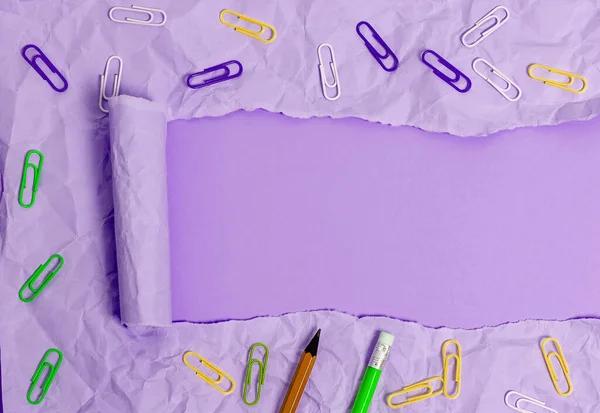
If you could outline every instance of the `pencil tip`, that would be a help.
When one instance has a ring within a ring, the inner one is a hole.
[[[305,350],[305,352],[309,353],[314,356],[316,356],[318,348],[321,330],[322,329],[318,329],[318,330],[308,345]]]

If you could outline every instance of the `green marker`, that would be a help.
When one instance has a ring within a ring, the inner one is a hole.
[[[366,413],[368,410],[377,386],[385,362],[389,354],[394,340],[394,336],[381,330],[378,340],[371,357],[370,361],[365,371],[352,408],[351,413]]]

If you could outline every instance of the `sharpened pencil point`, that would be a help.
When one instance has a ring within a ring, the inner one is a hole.
[[[295,413],[297,409],[304,390],[309,380],[312,369],[315,364],[321,329],[319,329],[311,340],[301,356],[292,380],[289,386],[285,397],[281,405],[279,413]]]
[[[322,329],[318,329],[318,330],[308,345],[305,350],[305,353],[309,353],[313,356],[316,356],[318,348],[321,330]]]

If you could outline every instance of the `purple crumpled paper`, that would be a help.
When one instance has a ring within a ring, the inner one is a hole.
[[[111,101],[110,133],[116,244],[119,279],[120,314],[122,322],[128,325],[142,325],[165,326],[171,324],[170,256],[167,203],[166,152],[166,123],[163,107],[138,99],[120,97]]]
[[[498,4],[495,0],[411,1],[380,0],[365,2],[300,1],[296,2],[270,0],[251,4],[241,1],[154,0],[149,7],[164,9],[169,18],[163,28],[113,23],[108,17],[109,6],[131,6],[122,1],[109,4],[89,0],[76,2],[63,1],[60,7],[50,3],[9,1],[0,6],[0,38],[5,39],[1,52],[4,75],[0,82],[6,100],[3,105],[21,105],[25,95],[35,96],[34,100],[50,105],[50,113],[75,116],[82,111],[89,120],[103,115],[97,110],[99,77],[109,56],[118,54],[124,61],[121,92],[163,103],[168,107],[168,120],[222,115],[238,109],[251,110],[260,108],[294,117],[330,116],[336,118],[355,117],[386,124],[415,126],[429,131],[446,132],[461,136],[484,135],[500,130],[524,126],[546,125],[594,117],[600,110],[600,73],[595,62],[600,52],[600,32],[594,29],[598,23],[598,0],[579,0],[575,3],[561,0],[507,1],[501,3],[512,12],[509,21],[476,47],[468,48],[460,43],[460,35]],[[58,97],[19,56],[20,49],[27,43],[37,44],[69,81],[70,89]],[[587,91],[579,95],[545,85],[528,77],[526,69],[534,62],[586,76],[589,83]],[[225,7],[273,25],[278,31],[274,43],[266,44],[239,33],[219,22],[219,14]],[[432,73],[419,59],[424,49],[434,50],[472,79],[474,87],[464,95],[457,92]],[[370,22],[400,60],[400,68],[391,74],[382,70],[355,31],[356,24],[363,20]],[[335,50],[342,95],[336,102],[327,101],[322,95],[318,69],[317,48],[320,43],[330,43]],[[184,82],[187,75],[233,59],[244,64],[244,74],[239,78],[200,90],[189,89]],[[524,96],[516,103],[508,102],[470,68],[476,57],[484,58],[521,87]]]
[[[375,317],[357,318],[343,313],[323,311],[202,325],[178,323],[169,328],[122,327],[117,318],[109,316],[99,307],[86,312],[80,323],[68,322],[63,331],[47,329],[48,335],[39,333],[59,311],[54,311],[46,318],[29,319],[11,340],[2,340],[2,381],[6,412],[141,412],[154,411],[180,413],[195,412],[276,412],[301,352],[316,329],[322,328],[321,341],[316,363],[298,412],[340,412],[349,410],[378,330],[385,330],[395,335],[396,339],[369,412],[390,412],[384,398],[402,387],[442,373],[441,344],[452,337],[461,343],[463,355],[461,395],[455,401],[439,397],[412,405],[406,412],[509,412],[503,401],[504,393],[515,390],[544,401],[559,412],[593,413],[598,411],[600,358],[600,325],[598,320],[584,319],[560,322],[530,321],[474,330],[429,329],[414,323]],[[44,351],[49,345],[61,348],[65,354],[65,360],[42,406],[43,410],[27,404],[25,397],[30,377]],[[261,341],[270,347],[270,355],[261,400],[255,408],[242,404],[241,395],[248,349],[253,343]],[[570,368],[574,391],[570,397],[561,397],[554,390],[539,347],[541,338],[551,335],[560,341]],[[236,384],[234,394],[223,396],[199,378],[181,361],[185,351],[195,351],[233,377]],[[74,337],[66,332],[78,330],[82,333]],[[45,300],[46,309],[53,309]]]
[[[223,412],[277,411],[302,350],[317,327],[323,330],[317,362],[300,405],[300,411],[323,413],[349,410],[378,330],[385,330],[397,336],[370,411],[387,413],[386,396],[402,387],[442,373],[441,344],[450,337],[459,340],[463,349],[462,395],[454,401],[439,397],[410,406],[406,411],[421,412],[504,411],[504,393],[513,389],[544,401],[558,411],[584,413],[597,411],[600,370],[600,323],[595,319],[560,321],[529,321],[471,330],[424,327],[418,324],[382,317],[356,317],[333,311],[317,311],[210,324],[176,323],[167,328],[132,326],[128,329],[121,324],[118,295],[123,294],[120,313],[132,316],[132,323],[163,323],[168,307],[168,276],[151,268],[162,264],[152,259],[135,259],[161,250],[164,238],[143,236],[147,230],[138,219],[154,223],[154,230],[164,230],[157,223],[167,197],[155,198],[154,193],[138,186],[145,182],[153,185],[163,181],[164,160],[158,159],[165,142],[150,135],[165,136],[161,105],[124,96],[111,100],[111,140],[115,191],[128,199],[115,201],[115,214],[128,222],[115,222],[116,238],[112,232],[111,204],[103,204],[95,220],[72,221],[83,231],[64,244],[60,231],[51,237],[55,224],[40,218],[36,230],[47,234],[48,243],[39,243],[33,255],[9,230],[5,250],[13,260],[2,260],[13,277],[3,277],[0,298],[3,314],[12,314],[1,319],[3,401],[7,412],[40,412],[25,399],[31,376],[46,348],[57,347],[65,353],[63,364],[42,406],[44,412],[76,411],[81,412],[166,411],[180,413],[192,411]],[[267,373],[259,407],[247,407],[240,401],[248,349],[255,342],[264,342],[271,350]],[[17,289],[34,268],[33,260],[58,251],[65,257],[65,268],[33,304],[24,304],[17,297]],[[574,388],[573,395],[563,399],[554,390],[539,347],[542,338],[552,336],[562,344]],[[238,386],[231,396],[222,396],[184,365],[181,358],[186,351],[195,351],[231,375]],[[30,212],[51,213],[64,180],[52,178]],[[156,144],[148,165],[132,162],[134,169],[120,164],[141,141]],[[127,252],[124,270],[119,272],[118,287],[111,239],[116,239],[118,255]],[[88,157],[100,156],[95,173],[104,173],[103,165],[109,165],[107,146],[98,154],[88,152]],[[18,216],[4,221],[10,229],[25,221],[22,208],[12,208]],[[62,168],[55,162],[50,162],[45,176],[53,177]],[[128,206],[140,204],[140,215],[127,213]],[[15,205],[15,196],[7,191],[3,201]],[[104,197],[110,197],[112,187],[100,185]],[[141,236],[119,234],[122,230],[138,231]],[[156,312],[147,298],[155,293]],[[16,172],[11,172],[7,181],[11,187]],[[143,204],[152,200],[159,203],[152,208]],[[20,266],[26,256],[32,265]],[[106,133],[105,125],[94,130]],[[99,227],[92,226],[93,221],[104,223]],[[145,176],[154,177],[156,182],[148,181]],[[85,209],[94,211],[92,202]],[[144,273],[157,279],[144,278]]]
[[[495,5],[492,1],[420,2],[298,2],[231,3],[225,6],[273,24],[279,30],[276,42],[266,46],[219,24],[217,17],[223,2],[155,1],[151,6],[165,9],[170,18],[163,29],[120,25],[107,20],[109,4],[93,1],[52,3],[7,1],[0,5],[0,60],[4,66],[0,84],[0,166],[3,192],[0,202],[0,338],[3,404],[7,412],[252,411],[241,404],[239,392],[249,346],[259,340],[271,346],[272,355],[260,408],[273,412],[281,399],[302,347],[317,327],[324,329],[318,362],[300,407],[306,411],[335,412],[349,408],[377,329],[386,329],[398,337],[371,411],[388,411],[382,396],[409,383],[440,373],[439,346],[450,337],[461,340],[465,356],[463,396],[453,403],[442,398],[415,407],[412,411],[500,411],[504,391],[515,389],[544,400],[557,411],[594,412],[598,407],[598,323],[595,319],[560,322],[531,321],[471,331],[426,328],[396,320],[381,318],[358,318],[335,312],[314,312],[206,325],[178,323],[169,328],[124,327],[121,323],[118,294],[131,294],[120,302],[133,307],[123,314],[137,324],[146,314],[162,325],[164,314],[145,313],[150,302],[134,281],[117,280],[115,228],[127,231],[132,222],[118,222],[113,213],[113,186],[108,122],[97,108],[99,77],[108,56],[118,54],[125,62],[121,92],[146,98],[167,106],[167,119],[222,115],[234,110],[263,108],[297,117],[323,116],[342,117],[352,116],[395,125],[404,124],[461,135],[484,135],[496,130],[590,118],[598,113],[598,70],[592,63],[598,54],[597,1],[561,2],[506,2],[513,15],[509,23],[475,49],[465,49],[457,40],[461,32]],[[563,400],[554,393],[539,348],[539,339],[550,334],[562,343],[575,386],[575,394]],[[196,377],[180,360],[184,351],[195,350],[230,373],[239,384],[235,394],[224,398]],[[42,406],[29,406],[25,397],[33,373],[44,352],[52,346],[61,349],[66,358]],[[533,81],[525,75],[525,67],[534,61],[585,75],[590,83],[587,93],[577,96]],[[458,95],[417,60],[423,48],[433,48],[474,79],[474,88],[468,95]],[[481,53],[521,86],[525,94],[518,104],[508,103],[469,70],[470,61]],[[186,74],[236,57],[245,65],[244,76],[210,90],[190,91],[182,82]],[[354,32],[355,23],[367,19],[401,58],[401,69],[392,75],[383,73]],[[35,148],[41,149],[46,158],[39,195],[33,209],[21,209],[16,202],[25,151]],[[344,95],[335,104],[322,99],[317,69],[316,45],[329,41],[335,48]],[[55,252],[63,255],[66,264],[47,290],[29,305],[19,301],[17,291],[35,268]],[[21,58],[19,49],[30,42],[38,45],[69,81],[69,91],[58,96]],[[119,265],[137,264],[138,257],[119,248]],[[166,287],[139,278],[139,283],[166,298]]]

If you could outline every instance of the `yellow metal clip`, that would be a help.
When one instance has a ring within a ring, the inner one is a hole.
[[[443,393],[443,377],[435,376],[405,387],[398,391],[389,395],[387,399],[387,403],[390,408],[398,408],[402,407],[437,396]],[[418,391],[421,390],[425,390],[425,392],[417,395],[407,397],[406,401],[396,404],[392,404],[392,399],[397,396]],[[438,390],[435,390],[431,384],[438,381],[442,383],[442,387]]]
[[[541,348],[547,368],[551,377],[555,389],[560,396],[567,396],[571,394],[573,390],[572,382],[569,376],[569,369],[561,347],[558,341],[554,338],[548,337],[543,340],[541,344]],[[560,389],[558,381],[558,376],[552,364],[552,357],[554,357],[558,360],[567,383],[567,390],[565,393]],[[548,342],[554,343],[557,351],[548,352],[545,347]]]
[[[455,340],[448,340],[443,343],[442,349],[443,363],[443,394],[449,399],[455,399],[459,396],[461,388],[461,373],[462,353],[460,343]],[[456,384],[456,390],[454,394],[450,394],[448,390],[448,386],[451,381],[449,377],[450,371],[450,360],[455,359],[455,370],[454,381]],[[457,352],[452,354],[447,354],[447,345],[453,344],[456,346]]]
[[[546,84],[561,89],[569,91],[573,93],[580,94],[584,92],[587,88],[587,80],[582,76],[572,73],[560,70],[546,66],[538,64],[533,64],[528,67],[527,72],[530,77],[536,80],[541,81]],[[542,69],[551,73],[567,77],[569,81],[559,81],[551,79],[540,77],[533,74],[533,69],[537,68]],[[575,79],[580,79],[582,83],[582,87],[579,89],[574,89],[570,86],[574,85]]]
[[[184,364],[194,371],[196,375],[205,381],[214,388],[221,393],[225,395],[229,395],[234,391],[235,387],[235,383],[233,379],[227,374],[221,370],[213,364],[209,362],[198,354],[191,351],[189,351],[184,354],[183,359]],[[210,377],[188,362],[186,358],[191,355],[199,359],[201,364],[205,366],[210,370],[217,374],[218,378],[214,379]],[[231,382],[231,386],[228,390],[224,390],[219,386],[223,381],[224,378],[227,378]]]
[[[221,11],[219,18],[222,24],[231,27],[235,30],[241,33],[261,41],[265,43],[271,43],[275,40],[276,36],[276,29],[272,26],[268,24],[249,17],[233,11],[228,9]],[[260,27],[260,30],[252,30],[230,23],[225,20],[225,16],[228,14],[231,14],[237,17],[241,21],[247,22],[256,25]],[[270,38],[265,38],[261,36],[265,33],[266,28],[270,29],[272,33]]]

